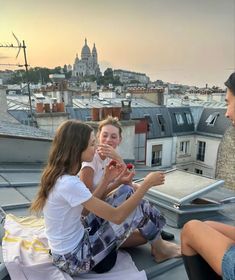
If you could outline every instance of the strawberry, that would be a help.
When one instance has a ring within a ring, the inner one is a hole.
[[[134,170],[134,165],[130,163],[126,164],[128,170],[131,171],[133,168]]]
[[[117,161],[113,160],[111,160],[109,164],[111,166],[112,166],[116,167],[117,163]]]

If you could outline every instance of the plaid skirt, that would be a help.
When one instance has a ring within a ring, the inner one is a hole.
[[[136,208],[127,218],[124,222],[119,225],[113,223],[102,219],[91,213],[86,217],[83,218],[83,222],[85,229],[85,233],[81,241],[73,251],[64,255],[59,255],[52,253],[53,262],[58,267],[72,276],[75,276],[80,274],[89,272],[93,267],[107,256],[112,250],[121,246],[121,245],[135,229],[138,229],[145,238],[150,242],[159,238],[162,229],[165,224],[165,219],[158,210],[149,203],[149,201],[143,199]],[[115,207],[119,206],[121,204],[133,194],[133,189],[125,184],[109,197],[105,201]]]

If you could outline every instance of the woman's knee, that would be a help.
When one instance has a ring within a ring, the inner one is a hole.
[[[183,241],[188,238],[192,238],[190,237],[193,235],[191,234],[196,232],[199,226],[202,222],[197,220],[192,220],[188,222],[183,226],[183,228],[181,232],[181,240]]]

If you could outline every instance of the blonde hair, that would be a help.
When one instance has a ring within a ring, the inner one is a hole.
[[[55,184],[57,179],[64,174],[75,175],[78,173],[81,167],[81,159],[82,153],[88,146],[90,138],[91,132],[94,130],[88,125],[75,120],[69,120],[62,123],[57,130],[56,134],[53,140],[50,150],[48,162],[42,174],[40,186],[39,190],[37,194],[36,198],[32,204],[31,211],[36,212],[40,212],[43,208],[49,195],[53,188]]]
[[[122,137],[122,129],[121,124],[118,119],[117,117],[107,116],[106,119],[103,120],[99,122],[98,130],[97,134],[99,135],[103,127],[107,125],[111,125],[117,128],[118,128],[119,132],[119,136]]]

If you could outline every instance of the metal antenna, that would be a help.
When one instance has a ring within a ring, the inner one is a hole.
[[[29,66],[27,62],[26,50],[26,46],[24,40],[22,45],[21,43],[14,33],[12,31],[12,34],[15,39],[17,43],[17,45],[11,44],[10,43],[0,44],[0,48],[17,48],[18,50],[16,57],[17,59],[20,53],[21,49],[23,49],[24,57],[24,65],[16,64],[7,64],[10,66],[17,66],[21,67],[24,66],[26,71],[26,76],[28,92],[29,99],[30,115],[30,119],[33,120],[34,120],[34,118],[32,110],[32,105],[31,96],[30,85],[29,80],[28,67]],[[7,65],[5,64],[0,64],[1,65]]]

